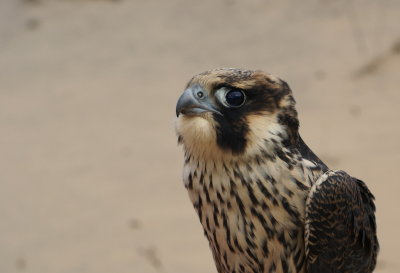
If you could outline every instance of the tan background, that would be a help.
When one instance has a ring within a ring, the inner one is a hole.
[[[307,143],[333,168],[342,168],[365,181],[377,197],[379,235],[382,248],[376,273],[400,272],[399,236],[400,182],[398,176],[400,157],[399,127],[400,109],[400,1],[347,0],[267,1],[206,0],[202,1],[171,0],[167,1],[0,0],[0,272],[65,273],[86,272],[91,273],[216,272],[206,240],[181,182],[182,152],[177,146],[173,127],[175,103],[185,84],[193,74],[215,67],[240,67],[264,70],[278,75],[290,83],[297,99],[301,122],[301,132]]]

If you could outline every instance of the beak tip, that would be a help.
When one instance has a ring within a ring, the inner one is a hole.
[[[176,105],[176,115],[178,118],[180,114],[184,108],[191,104],[193,100],[190,90],[185,90],[184,92],[179,98]]]

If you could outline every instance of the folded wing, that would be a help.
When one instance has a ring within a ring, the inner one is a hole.
[[[374,197],[368,189],[364,182],[350,176],[343,171],[328,171],[320,177],[312,188],[307,200],[306,211],[306,226],[305,237],[308,268],[308,273],[371,273],[375,267],[377,255],[379,247],[376,234],[375,212]]]

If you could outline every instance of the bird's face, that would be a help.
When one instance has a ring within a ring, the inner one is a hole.
[[[176,111],[177,117],[176,126],[179,142],[183,144],[187,152],[192,156],[202,158],[251,155],[268,146],[268,142],[274,143],[279,140],[286,141],[288,145],[297,138],[298,123],[294,100],[289,86],[283,81],[273,76],[260,71],[253,71],[234,69],[218,69],[205,72],[195,76],[189,81],[185,90],[177,102]]]

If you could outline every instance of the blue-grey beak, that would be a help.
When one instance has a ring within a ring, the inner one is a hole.
[[[211,112],[216,113],[221,115],[221,113],[215,108],[210,100],[206,91],[204,91],[202,87],[198,85],[194,85],[186,89],[180,97],[177,103],[176,108],[176,112],[177,118],[179,114],[192,115],[199,115],[205,112]]]

